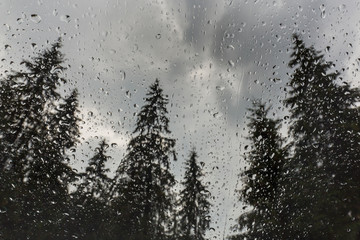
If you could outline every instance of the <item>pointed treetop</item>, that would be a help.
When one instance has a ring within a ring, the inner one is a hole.
[[[163,90],[160,86],[157,78],[154,83],[150,87],[147,93],[147,97],[144,99],[146,103],[142,108],[138,116],[136,130],[135,128],[134,133],[139,132],[137,133],[144,134],[151,134],[168,133],[172,132],[168,128],[169,120],[167,116],[168,112],[166,106],[168,104],[168,100],[167,96],[163,94]]]
[[[96,153],[90,160],[89,162],[89,166],[86,169],[87,172],[95,173],[98,176],[102,178],[107,178],[105,174],[105,173],[110,171],[109,169],[105,168],[105,164],[106,162],[110,157],[106,155],[106,150],[109,146],[106,142],[106,141],[104,138],[99,144],[99,146],[95,149]]]
[[[64,54],[60,52],[61,47],[63,46],[61,37],[59,38],[54,42],[49,49],[45,49],[40,52],[37,56],[32,58],[33,62],[28,60],[22,60],[24,61],[20,64],[24,64],[32,73],[44,72],[45,73],[49,72],[52,73],[57,73],[66,70],[66,67],[59,65],[64,62]]]
[[[293,68],[298,65],[303,69],[309,71],[314,71],[314,68],[317,68],[317,65],[322,66],[322,65],[326,66],[325,70],[326,70],[330,67],[332,63],[330,62],[325,62],[324,60],[324,56],[325,55],[321,54],[321,51],[317,51],[313,46],[307,47],[306,48],[305,43],[298,34],[294,34],[293,37],[293,48],[292,46],[293,51],[291,55],[291,59],[292,58],[289,62],[288,67]]]

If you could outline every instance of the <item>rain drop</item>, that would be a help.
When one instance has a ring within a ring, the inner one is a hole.
[[[120,70],[120,80],[123,81],[125,80],[126,76],[126,75],[125,71]]]
[[[4,25],[6,29],[6,31],[8,31],[12,28],[7,24],[4,24]]]
[[[62,15],[60,18],[61,21],[68,23],[70,22],[70,16],[68,15]]]
[[[35,14],[31,14],[30,17],[31,21],[33,21],[35,23],[40,23],[41,21],[41,17],[39,15]]]
[[[322,12],[321,13],[321,18],[325,18],[326,16],[326,12],[324,11]]]
[[[233,45],[229,45],[228,44],[227,49],[232,50],[234,50],[235,49]]]
[[[319,5],[321,6],[319,7],[321,12],[320,16],[321,14],[321,18],[325,18],[326,16],[325,8],[326,10],[326,8],[324,4],[321,4],[323,5]]]
[[[24,22],[23,18],[17,18],[17,20],[16,20],[18,24],[20,24]]]
[[[344,4],[342,4],[338,6],[338,10],[341,11],[345,9],[346,7],[346,5]]]
[[[31,43],[32,50],[35,50],[37,48],[37,44],[35,43]]]
[[[226,88],[223,86],[216,86],[216,89],[220,91],[222,91]]]
[[[219,119],[224,115],[221,113],[217,112],[213,114],[213,117],[217,119]]]

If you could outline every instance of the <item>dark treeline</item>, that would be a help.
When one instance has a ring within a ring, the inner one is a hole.
[[[203,177],[202,167],[199,163],[196,151],[192,150],[185,165],[186,169],[182,192],[178,194],[174,189],[176,180],[170,168],[171,162],[176,159],[175,139],[170,138],[169,121],[167,114],[168,99],[161,88],[158,79],[150,86],[143,106],[138,114],[132,138],[128,145],[126,156],[120,162],[114,178],[109,178],[105,165],[109,157],[107,153],[108,145],[105,139],[100,142],[83,173],[77,173],[69,165],[68,151],[75,148],[79,138],[78,97],[77,89],[73,91],[67,96],[61,96],[59,88],[68,81],[64,77],[63,55],[60,51],[61,39],[32,59],[23,61],[24,70],[14,72],[0,82],[0,239],[8,240],[31,239],[41,240],[56,239],[84,239],[88,240],[115,239],[133,240],[150,239],[158,240],[165,239],[203,239],[210,222],[210,195],[202,181]],[[75,190],[70,192],[69,187],[75,185]]]
[[[183,179],[176,179],[170,167],[172,161],[176,160],[176,140],[170,137],[169,121],[167,107],[168,99],[157,80],[150,85],[141,110],[138,114],[125,157],[118,160],[119,164],[114,177],[109,179],[106,163],[109,158],[107,141],[101,140],[83,173],[75,172],[70,166],[69,150],[76,148],[79,140],[78,93],[76,89],[66,96],[60,94],[59,88],[68,82],[63,78],[65,69],[60,40],[30,60],[23,61],[24,70],[14,72],[0,81],[0,239],[41,239],[166,240],[200,240],[206,238],[206,233],[210,226],[210,194],[203,182],[204,175],[195,147],[185,160],[185,174]],[[269,117],[270,108],[260,100],[255,100],[248,116],[248,130],[249,150],[245,150],[244,157],[248,165],[241,175],[243,187],[240,191],[240,201],[246,204],[248,208],[238,219],[237,224],[233,228],[237,233],[228,238],[238,239],[360,239],[360,117],[357,105],[360,99],[360,91],[349,86],[335,69],[333,64],[325,60],[323,55],[312,47],[306,46],[299,36],[294,35],[292,53],[289,66],[292,70],[283,103],[290,113],[289,135],[285,137],[280,134],[282,120]],[[178,192],[174,189],[176,182],[180,182],[183,188]],[[70,186],[76,186],[70,191]]]
[[[360,99],[360,89],[350,87],[335,69],[335,65],[331,62],[326,61],[323,54],[312,47],[307,47],[298,35],[294,35],[292,52],[289,66],[292,70],[287,88],[287,95],[283,102],[290,114],[289,135],[287,139],[283,139],[279,133],[281,120],[268,117],[269,107],[257,100],[250,110],[248,127],[251,150],[244,154],[249,166],[242,174],[244,186],[240,191],[240,199],[248,205],[250,210],[238,217],[238,223],[234,228],[242,232],[231,239],[306,239],[310,240],[323,239],[360,239],[360,109],[357,105]]]

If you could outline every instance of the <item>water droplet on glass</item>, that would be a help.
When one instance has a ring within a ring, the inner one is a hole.
[[[68,23],[70,22],[70,16],[68,15],[62,15],[60,18],[61,21]]]
[[[233,45],[229,45],[228,44],[227,49],[232,50],[234,50],[235,49]]]
[[[7,44],[5,46],[5,50],[10,49],[11,49],[11,46]]]
[[[322,12],[321,13],[321,18],[325,18],[326,16],[326,12],[324,11]]]
[[[20,24],[24,22],[23,18],[17,18],[17,20],[16,20],[18,24]]]
[[[41,21],[41,17],[39,15],[35,14],[31,14],[30,17],[31,21],[33,21],[35,23],[40,23]]]
[[[155,37],[157,38],[155,39],[160,39],[161,38],[161,34],[157,34]]]
[[[216,89],[220,91],[222,91],[226,88],[223,86],[216,86]]]
[[[325,8],[326,10],[326,8],[324,4],[321,4],[319,8],[320,8],[321,14],[320,13],[321,17],[321,18],[325,18],[326,16]]]
[[[54,74],[54,73],[58,74],[62,74],[62,68],[59,66],[54,66],[50,69],[50,73]]]
[[[120,80],[123,81],[125,80],[126,76],[126,75],[125,71],[120,70]]]
[[[221,113],[217,112],[213,114],[213,117],[217,119],[219,119],[224,115]]]
[[[12,28],[7,24],[4,24],[4,25],[6,29],[6,31],[8,31]]]
[[[345,9],[346,7],[346,5],[345,4],[341,4],[338,6],[338,10],[341,11]]]
[[[231,67],[234,67],[235,63],[231,60],[229,60],[228,63]]]
[[[35,50],[37,48],[37,44],[35,43],[31,43],[32,50]]]
[[[58,14],[58,13],[57,9],[54,9],[53,12],[53,16],[57,16]]]

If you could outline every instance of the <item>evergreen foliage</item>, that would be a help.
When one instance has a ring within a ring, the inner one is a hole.
[[[289,65],[293,70],[289,84],[290,88],[289,95],[285,101],[285,105],[290,108],[290,116],[292,121],[290,132],[293,139],[294,153],[287,167],[289,171],[284,201],[286,205],[285,209],[290,217],[287,221],[292,223],[290,236],[294,239],[356,239],[356,235],[359,230],[359,223],[352,220],[359,210],[355,203],[359,201],[359,184],[357,180],[359,175],[359,148],[357,144],[359,137],[359,111],[356,105],[360,98],[359,90],[352,88],[345,82],[340,82],[339,73],[335,71],[331,72],[334,65],[324,59],[323,55],[312,47],[307,47],[298,35],[294,35],[294,45]]]
[[[118,170],[118,179],[122,179],[121,191],[118,199],[121,203],[122,208],[126,210],[126,216],[125,221],[130,239],[165,239],[170,219],[169,213],[171,204],[172,194],[171,187],[176,183],[173,175],[170,171],[170,163],[171,157],[175,157],[175,140],[165,136],[170,133],[168,127],[167,106],[168,100],[159,85],[159,81],[157,80],[150,87],[145,100],[145,104],[138,115],[134,136],[131,140],[128,146],[128,152],[125,158],[121,163]]]
[[[186,166],[185,171],[186,169],[184,180],[182,183],[184,188],[180,193],[180,212],[179,210],[180,239],[189,240],[201,240],[205,239],[205,232],[209,229],[210,221],[210,204],[209,200],[210,194],[205,185],[201,182],[203,175],[202,170],[197,160],[197,154],[194,148],[190,154],[189,158],[185,164]]]
[[[232,239],[282,239],[283,225],[283,218],[281,212],[280,203],[279,199],[282,193],[283,175],[283,169],[287,154],[287,150],[283,146],[283,140],[279,133],[280,121],[272,119],[268,117],[269,108],[259,101],[254,101],[253,106],[249,111],[250,113],[248,126],[250,145],[251,150],[245,154],[245,158],[250,166],[242,173],[244,185],[240,192],[240,200],[251,207],[251,210],[241,215],[238,220],[238,225],[235,227],[244,233],[232,237]]]
[[[63,56],[60,51],[61,41],[57,40],[50,48],[40,53],[30,61],[26,60],[22,62],[26,71],[16,71],[1,82],[1,93],[0,121],[2,126],[0,130],[1,146],[1,178],[2,208],[7,209],[7,214],[1,216],[1,222],[9,229],[17,229],[16,234],[12,231],[3,233],[6,239],[19,239],[26,235],[30,239],[60,239],[64,238],[63,227],[67,220],[69,203],[68,184],[76,176],[67,162],[66,150],[75,146],[78,137],[77,98],[76,90],[67,98],[62,97],[57,88],[67,81],[63,77]]]
[[[109,203],[110,195],[109,195],[111,180],[107,175],[110,169],[105,168],[105,164],[110,157],[106,153],[109,146],[104,139],[99,144],[99,145],[95,150],[94,156],[89,160],[89,164],[84,173],[80,175],[82,178],[77,190],[73,195],[76,203],[74,207],[75,213],[75,218],[82,220],[74,223],[78,228],[73,230],[76,232],[75,237],[83,239],[105,239],[108,234],[105,227],[110,220],[109,214],[110,208]]]
[[[22,62],[23,70],[13,72],[0,81],[0,239],[33,239],[40,240],[45,239],[154,240],[203,240],[210,225],[210,194],[203,182],[202,164],[199,165],[197,152],[193,149],[185,163],[185,177],[179,195],[173,190],[176,180],[170,169],[172,159],[176,161],[175,140],[170,134],[167,106],[169,101],[157,80],[149,87],[144,105],[138,113],[134,131],[125,156],[121,161],[113,179],[108,177],[109,170],[105,166],[109,158],[106,140],[101,141],[84,172],[76,174],[70,166],[69,150],[75,150],[79,138],[78,93],[76,89],[65,96],[59,92],[67,81],[64,76],[64,57],[60,50],[62,44],[59,40],[33,58]],[[240,200],[250,209],[239,217],[234,230],[240,231],[230,239],[360,239],[360,113],[359,109],[360,91],[343,81],[334,64],[325,60],[324,55],[313,47],[307,47],[299,35],[294,35],[292,52],[289,66],[292,71],[284,104],[289,110],[291,120],[287,140],[280,136],[281,121],[269,117],[269,107],[257,100],[249,111],[248,124],[250,150],[244,155],[249,167],[242,173],[243,187],[240,191]],[[77,187],[70,192],[69,185]]]

